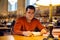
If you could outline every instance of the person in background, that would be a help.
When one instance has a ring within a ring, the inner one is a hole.
[[[57,26],[60,27],[60,17],[57,21]]]
[[[27,5],[25,16],[18,18],[17,19],[15,23],[14,28],[13,27],[14,34],[18,35],[31,36],[32,34],[33,31],[34,33],[35,28],[38,28],[40,32],[41,29],[41,33],[39,34],[43,34],[48,32],[47,31],[45,27],[40,23],[40,21],[35,18],[34,19],[35,11],[35,7],[31,5],[29,5],[28,7]]]
[[[55,16],[53,19],[53,25],[56,26],[57,26],[57,18]]]

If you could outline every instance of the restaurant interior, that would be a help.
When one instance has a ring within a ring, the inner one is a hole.
[[[49,32],[46,34],[41,35],[43,36],[33,36],[27,37],[25,36],[15,35],[11,32],[13,32],[13,28],[16,20],[18,17],[21,17],[25,15],[26,10],[25,10],[28,5],[32,5],[35,6],[36,10],[35,15],[34,17],[39,20],[42,24],[43,26],[48,27],[50,21],[51,23],[53,24],[53,28],[52,35],[59,40],[60,40],[60,0],[0,0],[0,40],[43,40],[43,39],[48,37],[49,33]],[[35,35],[36,33],[36,35],[40,33],[38,32],[34,32]],[[51,21],[49,20],[53,20]],[[50,40],[52,40],[51,38]],[[55,4],[54,5],[54,3],[55,3]]]

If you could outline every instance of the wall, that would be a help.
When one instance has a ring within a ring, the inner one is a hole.
[[[23,16],[25,12],[25,0],[18,0],[18,6],[17,15],[21,14],[19,15]]]
[[[0,0],[0,14],[4,16],[6,16],[8,11],[8,0]]]

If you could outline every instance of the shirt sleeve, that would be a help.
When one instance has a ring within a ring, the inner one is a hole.
[[[45,28],[39,21],[38,19],[37,21],[37,26],[39,30],[43,30],[41,29]]]
[[[22,34],[22,33],[21,29],[20,31],[22,24],[20,19],[17,19],[15,24],[14,27],[13,32],[14,30],[14,34]]]

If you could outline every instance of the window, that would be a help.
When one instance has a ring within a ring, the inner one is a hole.
[[[28,4],[33,5],[35,4],[37,0],[30,0],[30,3]]]
[[[16,11],[17,9],[17,0],[8,0],[8,11]]]
[[[26,6],[29,5],[35,5],[35,2],[38,0],[26,0]]]

